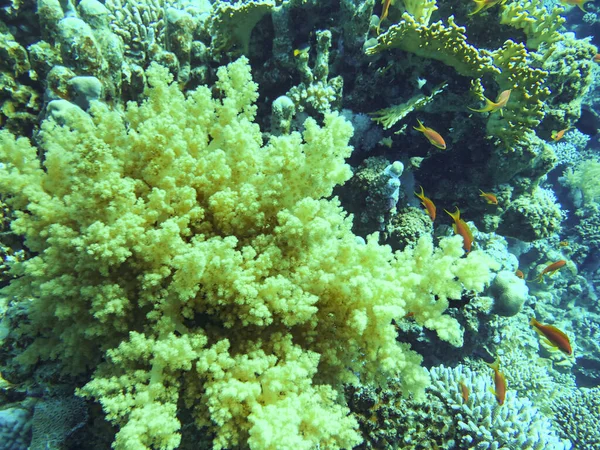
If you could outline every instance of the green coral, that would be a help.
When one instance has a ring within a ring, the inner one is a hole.
[[[473,78],[492,77],[498,85],[498,92],[511,89],[511,97],[502,114],[490,114],[487,120],[486,130],[489,134],[498,138],[506,148],[512,149],[520,142],[540,123],[544,116],[544,100],[550,95],[550,91],[545,85],[548,72],[534,68],[532,58],[523,45],[509,40],[505,42],[502,48],[492,52],[478,49],[468,43],[465,34],[466,28],[457,26],[452,15],[448,19],[448,25],[444,25],[441,21],[428,25],[420,24],[410,15],[404,14],[400,22],[392,26],[384,33],[377,38],[377,43],[366,50],[367,54],[374,54],[392,48],[398,48],[425,58],[434,59],[454,68],[459,74]]]
[[[442,239],[436,248],[428,235],[404,251],[394,253],[371,236],[361,243],[351,231],[351,221],[331,195],[334,187],[348,179],[352,172],[344,160],[350,153],[351,126],[337,114],[325,114],[322,127],[314,119],[305,120],[303,133],[294,132],[264,141],[255,119],[258,87],[253,81],[246,58],[220,68],[214,89],[202,86],[184,95],[167,70],[154,64],[147,73],[150,86],[141,105],[131,102],[121,112],[96,101],[89,115],[73,105],[62,109],[61,125],[49,119],[42,124],[38,150],[28,140],[0,131],[0,191],[16,214],[12,227],[36,255],[12,267],[14,279],[4,293],[17,299],[28,315],[14,335],[32,343],[16,360],[23,365],[37,365],[48,359],[58,361],[66,375],[93,376],[79,393],[97,399],[118,430],[114,446],[116,450],[175,449],[182,435],[198,428],[213,436],[213,448],[350,448],[360,441],[355,422],[336,390],[344,383],[386,384],[392,377],[400,380],[403,392],[422,399],[429,379],[420,356],[398,340],[393,320],[412,312],[416,325],[434,330],[439,338],[459,347],[463,333],[457,321],[445,314],[450,298],[460,298],[464,290],[481,291],[490,280],[490,258],[477,250],[464,257],[461,236]],[[182,428],[181,417],[192,417],[195,423]],[[43,166],[37,152],[44,153]]]
[[[522,44],[509,40],[504,43],[503,47],[493,52],[492,55],[495,66],[499,69],[499,73],[494,76],[500,91],[511,89],[511,97],[502,116],[495,114],[491,114],[487,122],[487,130],[489,134],[499,137],[507,148],[512,149],[518,143],[524,140],[525,134],[529,133],[538,125],[544,117],[544,101],[550,94],[550,90],[546,85],[548,72],[534,68],[531,56]]]
[[[270,0],[244,0],[234,3],[218,0],[213,5],[210,18],[210,23],[209,27],[212,38],[211,47],[215,53],[228,51],[234,48],[238,52],[247,55],[252,31],[258,22],[266,15],[271,13],[276,6],[274,1]]]
[[[452,67],[461,75],[473,77],[480,77],[486,74],[496,74],[500,71],[493,66],[491,57],[483,54],[473,46],[468,43],[465,35],[466,29],[455,24],[453,15],[448,18],[448,26],[441,21],[428,25],[418,22],[411,14],[404,13],[400,22],[389,27],[386,32],[378,36],[376,44],[366,49],[368,55],[375,54],[391,48],[396,48],[413,53],[421,57],[434,59]]]
[[[537,50],[541,44],[548,45],[564,39],[563,35],[558,31],[562,26],[566,20],[561,14],[566,10],[561,7],[555,5],[549,13],[540,0],[526,0],[522,1],[516,1],[502,7],[500,18],[500,23],[509,25],[523,30],[527,37],[526,45],[530,49]]]
[[[583,196],[584,204],[592,205],[593,204],[597,204],[600,199],[600,161],[596,160],[590,160],[588,161],[582,161],[573,168],[567,168],[564,173],[564,179],[567,185],[573,190],[579,190]]]

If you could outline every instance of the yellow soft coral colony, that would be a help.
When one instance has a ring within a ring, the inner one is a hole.
[[[404,392],[420,396],[429,382],[419,355],[397,341],[392,321],[412,311],[417,323],[435,330],[441,338],[460,346],[462,338],[458,322],[443,314],[449,297],[458,297],[463,289],[481,290],[489,277],[489,259],[475,250],[464,259],[460,237],[445,238],[437,249],[428,236],[411,249],[395,255],[389,247],[378,245],[373,235],[363,244],[351,233],[351,223],[336,199],[326,200],[334,186],[350,178],[351,170],[343,161],[350,153],[351,126],[336,114],[326,114],[323,126],[308,118],[302,134],[296,132],[264,142],[255,120],[257,87],[251,78],[248,62],[243,58],[218,70],[219,99],[214,99],[208,86],[183,95],[164,67],[152,66],[148,73],[147,101],[118,112],[102,104],[94,104],[91,116],[74,107],[62,108],[62,126],[49,119],[42,125],[41,140],[45,170],[40,165],[35,146],[0,130],[0,190],[19,217],[12,225],[36,256],[12,268],[16,277],[6,291],[27,305],[29,318],[16,332],[35,339],[18,361],[31,365],[42,359],[58,359],[69,374],[96,371],[79,393],[97,399],[118,428],[115,449],[175,449],[181,441],[180,409],[186,407],[198,426],[206,426],[214,439],[214,448],[351,448],[362,439],[337,390],[343,382],[384,383],[391,377],[399,377]]]

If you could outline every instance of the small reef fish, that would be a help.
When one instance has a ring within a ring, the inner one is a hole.
[[[438,148],[443,150],[446,149],[446,144],[444,140],[440,134],[434,130],[428,127],[425,127],[421,121],[417,119],[419,126],[417,127],[412,127],[416,130],[422,132],[427,139],[428,139],[431,144]]]
[[[436,216],[436,207],[432,201],[432,200],[427,197],[424,195],[424,191],[422,186],[420,186],[421,190],[420,194],[416,192],[414,193],[421,201],[421,203],[425,208],[432,222],[435,220]]]
[[[572,349],[569,338],[565,333],[554,326],[540,323],[534,318],[532,318],[529,325],[533,326],[536,332],[545,338],[546,343],[560,350],[569,356],[572,355]]]
[[[451,216],[454,221],[453,228],[455,233],[463,237],[463,247],[467,253],[470,252],[472,246],[473,240],[473,235],[468,225],[460,217],[460,211],[458,207],[456,207],[456,212],[452,213],[446,210],[444,211]]]
[[[558,131],[552,131],[551,135],[551,139],[556,142],[560,140],[564,137],[565,132],[568,131],[569,128],[565,128],[565,129]]]
[[[302,54],[307,53],[309,52],[310,48],[311,47],[307,44],[303,44],[298,47],[299,48],[294,49],[293,53],[294,57],[297,57]]]
[[[380,32],[380,28],[381,24],[387,17],[389,12],[389,8],[392,3],[392,0],[382,0],[382,13],[380,17],[379,22],[377,26],[377,34],[381,33]]]
[[[565,5],[576,6],[578,6],[583,12],[587,12],[584,8],[585,3],[592,0],[562,0],[559,2]]]
[[[483,191],[480,189],[481,195],[480,193],[480,197],[484,197],[487,203],[491,205],[498,205],[498,200],[494,193],[487,193]]]
[[[503,5],[508,0],[474,0],[475,6],[476,4],[476,9],[470,13],[468,14],[472,15],[476,14],[481,11],[484,11],[498,4]]]
[[[483,113],[488,112],[493,113],[498,111],[502,114],[502,110],[507,104],[510,98],[511,90],[505,90],[498,95],[496,102],[490,100],[484,96],[483,99],[485,102],[485,106],[481,109],[476,109],[468,107],[471,111]]]
[[[518,268],[515,272],[515,274],[518,278],[523,279],[524,279],[524,273],[519,269]]]
[[[469,399],[470,391],[468,387],[463,381],[460,381],[459,384],[461,395],[462,398],[464,403],[467,403]]]
[[[492,363],[485,363],[494,370],[494,384],[495,388],[492,392],[495,396],[498,403],[501,407],[504,403],[506,394],[506,390],[507,386],[505,377],[503,373],[499,369],[499,359],[497,359]]]
[[[539,275],[538,280],[541,283],[543,280],[544,275],[548,274],[551,275],[553,274],[562,267],[565,266],[566,262],[565,260],[560,260],[546,266]]]
[[[595,55],[594,56],[592,59],[594,62],[599,63],[600,63],[600,53],[599,53]]]
[[[559,243],[559,247],[567,247],[569,246],[569,242],[567,241],[560,241]]]

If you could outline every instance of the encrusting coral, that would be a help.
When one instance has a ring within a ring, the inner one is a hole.
[[[303,133],[294,132],[264,141],[258,125],[254,123],[258,93],[246,58],[220,68],[214,90],[204,85],[184,96],[166,69],[154,64],[147,72],[149,87],[142,105],[131,103],[121,112],[94,101],[89,115],[75,106],[60,108],[61,116],[42,123],[39,149],[5,131],[0,131],[0,191],[17,216],[11,227],[37,255],[12,267],[13,280],[5,292],[27,308],[29,317],[14,332],[33,341],[17,360],[27,366],[45,359],[58,360],[67,375],[96,372],[79,393],[99,400],[109,419],[120,426],[113,446],[117,449],[177,448],[181,438],[179,409],[185,406],[198,427],[206,426],[214,438],[214,448],[350,448],[360,441],[356,422],[338,396],[341,383],[382,383],[399,376],[402,391],[421,399],[429,379],[418,354],[399,341],[392,321],[411,312],[416,324],[435,330],[441,339],[460,346],[463,334],[456,320],[444,314],[450,298],[459,298],[464,290],[481,291],[490,278],[491,259],[477,250],[464,257],[461,236],[442,239],[436,248],[428,235],[401,253],[377,244],[375,235],[362,242],[351,232],[351,223],[336,199],[326,200],[334,186],[348,179],[352,172],[344,160],[350,153],[351,125],[337,114],[326,113],[321,127],[312,119],[305,120]],[[38,158],[38,150],[44,153],[43,167]]]

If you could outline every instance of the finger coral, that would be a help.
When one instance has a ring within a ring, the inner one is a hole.
[[[323,125],[307,118],[302,133],[294,132],[265,140],[255,120],[258,87],[252,80],[248,61],[244,57],[219,70],[215,88],[202,86],[184,96],[166,69],[153,64],[147,73],[146,101],[117,110],[94,101],[88,114],[74,106],[60,109],[61,115],[43,122],[37,148],[3,130],[0,134],[0,192],[17,215],[11,226],[35,256],[12,267],[15,278],[4,292],[22,303],[28,317],[15,332],[32,343],[17,359],[24,366],[57,359],[67,375],[93,376],[79,392],[100,402],[109,419],[119,427],[113,448],[132,450],[153,448],[174,449],[181,443],[183,417],[191,417],[204,434],[212,435],[214,448],[350,448],[360,442],[356,422],[339,398],[340,383],[372,383],[385,385],[391,377],[399,378],[402,392],[421,398],[429,381],[420,356],[398,340],[392,321],[411,313],[417,324],[436,331],[441,339],[460,346],[463,334],[457,321],[444,313],[451,298],[459,298],[464,290],[481,291],[489,281],[491,260],[476,249],[464,258],[461,236],[443,239],[436,248],[428,235],[402,253],[378,244],[374,235],[361,242],[351,231],[351,220],[331,195],[333,188],[351,177],[347,163],[352,126],[337,114],[325,113]]]

